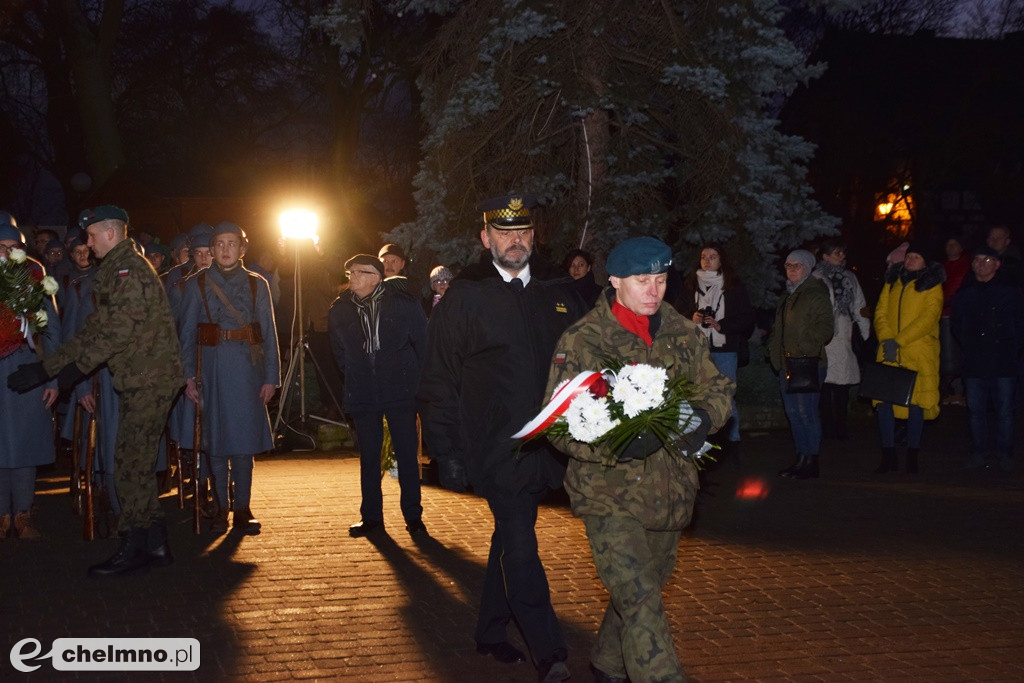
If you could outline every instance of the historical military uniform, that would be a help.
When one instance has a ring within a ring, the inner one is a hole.
[[[18,393],[8,388],[6,378],[22,364],[30,363],[37,360],[37,351],[30,347],[25,339],[12,348],[7,348],[0,360],[0,377],[4,380],[0,385],[0,541],[14,527],[17,534],[23,538],[35,537],[35,530],[27,530],[34,493],[36,467],[53,463],[55,458],[53,417],[50,409],[45,406],[43,393],[46,388],[56,388],[56,383],[37,387],[25,393]],[[44,306],[49,322],[36,339],[42,346],[42,351],[51,352],[60,344],[60,324],[52,299],[47,296]],[[23,243],[23,239],[14,222],[6,213],[0,213],[0,240],[12,240]],[[40,278],[44,272],[42,264],[28,257],[26,263]]]
[[[120,400],[114,388],[113,377],[108,367],[104,364],[73,387],[70,397],[70,407],[61,428],[61,437],[70,440],[79,439],[81,451],[84,455],[89,429],[87,418],[82,420],[80,433],[76,436],[73,429],[75,406],[82,398],[90,394],[94,394],[97,419],[94,463],[93,471],[102,476],[113,514],[120,514],[114,479],[114,460]],[[83,270],[77,268],[64,279],[59,290],[62,338],[66,341],[72,339],[84,325],[87,319],[95,310],[94,284],[97,266],[91,266]],[[72,247],[84,243],[77,238],[71,242]]]
[[[672,681],[685,680],[664,612],[661,590],[673,570],[681,530],[690,522],[698,486],[697,471],[692,461],[660,447],[641,458],[624,460],[608,467],[608,446],[595,447],[566,437],[555,439],[555,446],[571,455],[564,482],[575,514],[584,520],[597,571],[611,597],[591,657],[594,666],[609,676],[636,681]],[[697,327],[664,302],[650,319],[651,346],[635,333],[625,328],[612,311],[615,290],[607,289],[591,312],[566,331],[559,341],[552,362],[546,395],[551,396],[558,384],[584,371],[601,371],[609,358],[666,368],[670,380],[682,376],[688,380],[694,393],[690,403],[708,414],[712,429],[719,429],[728,419],[735,384],[719,372],[711,359],[707,340]]]
[[[268,283],[263,278],[245,269],[240,262],[232,269],[224,270],[216,263],[186,280],[180,317],[180,337],[185,379],[196,379],[201,388],[201,409],[203,448],[207,449],[225,526],[228,507],[228,461],[231,465],[231,479],[235,484],[233,510],[249,512],[254,454],[271,450],[273,443],[268,413],[260,394],[262,385],[280,385],[280,365],[275,324]],[[227,233],[243,235],[235,224],[221,223],[215,230],[215,236]],[[202,352],[201,376],[197,371],[197,348]],[[236,516],[236,526],[242,521]]]

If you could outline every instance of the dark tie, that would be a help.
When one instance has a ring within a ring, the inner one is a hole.
[[[524,289],[524,285],[521,279],[517,278],[513,278],[509,283],[509,285],[513,291],[519,292]]]

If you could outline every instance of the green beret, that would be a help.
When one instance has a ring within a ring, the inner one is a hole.
[[[672,264],[671,251],[667,244],[654,237],[636,237],[625,240],[615,247],[607,257],[606,270],[609,275],[622,278],[643,274],[656,274],[666,272]]]
[[[129,221],[128,213],[122,208],[112,205],[103,205],[90,210],[82,223],[82,227],[84,228],[95,223],[107,220],[119,220],[127,225]]]

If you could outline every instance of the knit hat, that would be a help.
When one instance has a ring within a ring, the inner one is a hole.
[[[804,267],[806,274],[810,274],[816,264],[816,260],[814,256],[810,251],[802,249],[798,249],[790,252],[787,256],[785,260],[786,263],[798,263]]]
[[[430,284],[432,285],[439,280],[446,280],[450,282],[454,277],[451,271],[446,267],[442,265],[438,265],[430,271]]]

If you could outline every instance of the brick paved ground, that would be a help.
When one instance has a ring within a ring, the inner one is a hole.
[[[1024,491],[1020,475],[960,473],[957,460],[965,445],[962,410],[952,409],[927,430],[921,475],[870,476],[877,457],[872,423],[863,422],[852,441],[826,446],[821,480],[802,482],[779,480],[772,473],[788,463],[788,433],[752,434],[706,478],[698,518],[682,541],[679,562],[665,597],[681,655],[691,680],[1024,680]],[[38,499],[43,542],[0,542],[0,680],[68,680],[46,663],[34,674],[18,675],[7,660],[10,647],[21,638],[35,637],[47,647],[57,637],[169,636],[198,638],[202,646],[201,667],[195,674],[164,674],[163,680],[181,680],[532,681],[535,673],[527,665],[503,666],[474,653],[471,635],[491,525],[484,501],[432,487],[424,488],[425,519],[432,537],[415,543],[399,521],[397,482],[384,479],[388,535],[375,542],[347,537],[346,527],[358,517],[358,462],[347,452],[262,457],[258,462],[254,506],[265,526],[261,537],[193,537],[187,515],[166,497],[177,564],[141,577],[104,581],[86,580],[84,569],[111,552],[112,541],[82,542],[59,468],[42,474]],[[556,608],[566,631],[574,680],[589,681],[587,653],[606,601],[592,566],[582,526],[557,499],[541,510],[538,531]],[[772,486],[767,499],[744,501],[734,495],[748,477]],[[123,673],[77,680],[129,680]],[[130,680],[157,680],[159,676],[134,674]]]

